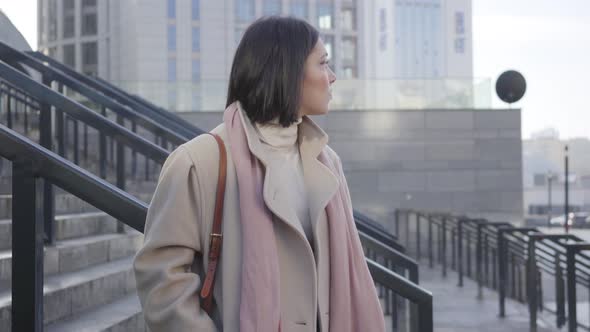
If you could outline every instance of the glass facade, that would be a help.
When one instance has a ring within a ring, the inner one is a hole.
[[[96,0],[85,0],[82,2],[81,13],[81,32],[83,36],[93,35],[97,35],[97,11]]]
[[[175,19],[176,17],[176,0],[167,0],[167,15],[168,19]]]
[[[97,76],[98,58],[98,51],[97,42],[87,42],[82,44],[82,72],[87,75],[92,75]]]
[[[191,68],[192,80],[193,82],[197,82],[200,81],[201,76],[201,72],[200,59],[193,59],[192,61]]]
[[[192,27],[191,31],[192,39],[192,51],[195,52],[199,52],[200,50],[200,28],[198,27]]]
[[[192,20],[200,20],[200,0],[192,0],[191,7],[191,16]]]
[[[254,20],[255,16],[255,0],[236,0],[235,5],[235,12],[236,20],[240,23],[249,23]]]
[[[67,45],[63,45],[63,63],[68,66],[75,69],[76,65],[75,49],[75,45],[73,44],[69,44]]]
[[[56,0],[49,0],[48,2],[48,6],[47,10],[48,14],[48,41],[51,42],[56,40],[57,38],[57,4]]]
[[[290,14],[297,17],[306,19],[308,15],[308,4],[307,0],[291,0],[290,3]]]
[[[329,35],[323,35],[322,38],[325,47],[328,54],[328,59],[330,60],[334,59],[335,56],[334,51],[335,47],[334,46],[334,37]]]
[[[74,0],[64,0],[62,4],[63,6],[63,38],[69,38],[74,37],[75,33],[75,13]]]
[[[167,43],[168,51],[176,51],[176,26],[174,25],[168,25],[167,28]]]
[[[317,9],[318,28],[322,29],[334,29],[333,23],[334,17],[334,6],[332,0],[318,0],[317,5],[316,3]]]
[[[263,15],[269,16],[270,15],[280,15],[282,12],[282,1],[280,0],[263,0],[262,7],[262,11]]]
[[[442,54],[443,34],[441,0],[431,0],[420,3],[404,0],[396,0],[394,22],[395,26],[394,47],[395,54],[399,54],[394,61],[394,70],[397,76],[401,78],[430,77],[439,78],[444,72],[444,66]],[[454,48],[459,49],[462,45],[456,43]]]
[[[356,30],[356,10],[353,8],[342,8],[341,13],[341,28],[344,30]]]
[[[168,61],[168,67],[167,74],[169,83],[170,82],[175,82],[177,78],[176,62],[176,58],[169,58]]]

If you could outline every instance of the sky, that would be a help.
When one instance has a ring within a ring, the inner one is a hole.
[[[590,0],[472,0],[473,18],[473,48],[474,76],[480,78],[491,78],[493,87],[498,76],[506,70],[512,69],[521,72],[527,81],[527,91],[522,100],[511,107],[522,109],[522,136],[527,139],[533,133],[546,128],[557,128],[561,138],[590,137],[590,100],[589,96],[590,80]],[[0,8],[23,34],[34,50],[37,46],[37,0],[0,0]],[[493,91],[493,108],[504,108],[508,106],[498,99]]]

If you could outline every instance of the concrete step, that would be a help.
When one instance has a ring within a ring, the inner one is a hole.
[[[44,249],[44,276],[50,276],[55,274],[73,272],[95,265],[113,261],[119,259],[133,255],[140,247],[143,240],[143,235],[136,231],[130,231],[127,233],[99,235],[61,241],[57,242],[55,246],[46,246]],[[12,277],[11,273],[12,269],[12,252],[9,250],[0,251],[0,280],[9,287]]]
[[[111,234],[116,232],[117,223],[115,219],[103,212],[88,212],[86,213],[79,213],[63,215],[59,215],[55,217],[55,229],[56,241],[95,235]],[[12,220],[0,220],[0,250],[7,250],[11,248],[12,242]]]
[[[111,303],[135,291],[135,280],[132,268],[133,256],[88,268],[83,270],[45,278],[44,289],[44,325],[75,317],[95,308]],[[11,292],[8,290],[0,293],[0,331],[10,331],[11,327]]]
[[[136,293],[132,293],[116,301],[62,321],[51,324],[45,327],[45,331],[50,332],[142,332],[146,331],[145,324],[139,300]]]
[[[90,204],[73,195],[56,188],[55,203],[55,211],[56,215],[100,211]],[[149,203],[157,184],[156,182],[150,182],[142,181],[144,183],[128,181],[128,187],[126,191],[144,202]],[[12,194],[0,194],[0,220],[12,218]]]

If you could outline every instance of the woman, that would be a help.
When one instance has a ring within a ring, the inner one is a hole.
[[[271,17],[258,20],[247,29],[238,47],[233,62],[223,123],[211,131],[221,137],[227,148],[227,179],[222,223],[223,243],[213,294],[214,304],[210,316],[201,308],[198,295],[207,266],[220,156],[215,139],[210,135],[202,135],[178,147],[165,162],[147,215],[144,245],[135,257],[134,266],[138,291],[147,325],[153,331],[240,331],[244,332],[337,331],[384,331],[384,319],[373,283],[367,267],[353,219],[349,193],[338,155],[326,145],[328,137],[308,116],[327,113],[335,76],[328,65],[326,49],[316,30],[306,22],[293,18]]]

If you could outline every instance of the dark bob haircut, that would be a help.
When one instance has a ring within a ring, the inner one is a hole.
[[[285,17],[271,16],[258,19],[247,28],[238,46],[234,57],[229,80],[227,103],[226,107],[236,101],[240,102],[251,121],[262,123],[266,123],[278,117],[280,125],[286,127],[295,122],[298,116],[305,61],[315,46],[319,38],[319,33],[315,28],[305,21],[291,17]]]

